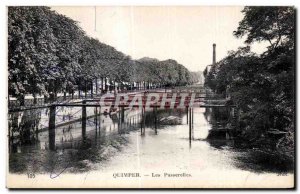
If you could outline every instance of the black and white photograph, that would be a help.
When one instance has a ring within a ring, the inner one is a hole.
[[[6,43],[7,65],[0,70],[5,72],[7,83],[6,89],[7,127],[2,133],[6,133],[6,148],[7,158],[6,187],[12,189],[28,188],[119,189],[295,189],[296,101],[296,8],[292,6],[181,6],[177,5],[155,6],[105,6],[101,5],[89,6],[24,6],[14,5],[6,7],[7,31]]]

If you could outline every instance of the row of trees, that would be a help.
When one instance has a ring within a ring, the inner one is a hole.
[[[272,136],[276,138],[275,144],[277,148],[287,149],[292,150],[294,146],[294,122],[295,104],[294,100],[295,90],[294,86],[295,82],[295,10],[291,7],[245,7],[243,10],[244,17],[240,23],[238,29],[234,32],[234,36],[239,37],[246,37],[245,43],[250,44],[256,42],[265,41],[270,42],[264,53],[259,55],[255,53],[251,52],[250,45],[244,48],[240,48],[236,51],[229,52],[228,56],[204,71],[205,79],[205,85],[213,89],[216,93],[231,97],[241,111],[240,118],[241,136],[252,142],[266,142],[271,139],[264,137],[268,137]]]
[[[182,65],[173,60],[159,61],[155,59],[150,59],[144,58],[140,60],[133,60],[128,56],[118,51],[114,48],[86,35],[84,31],[78,26],[77,22],[63,15],[59,14],[47,7],[8,7],[8,65],[9,95],[24,99],[24,95],[31,93],[34,97],[39,94],[48,97],[50,93],[67,92],[72,93],[76,90],[81,91],[92,90],[92,83],[98,83],[97,80],[102,79],[101,89],[108,90],[107,81],[112,84],[119,83],[123,88],[125,83],[148,86],[150,82],[152,85],[169,86],[190,84],[197,81],[197,78]]]

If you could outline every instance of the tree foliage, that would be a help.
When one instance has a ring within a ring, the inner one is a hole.
[[[234,35],[237,37],[247,36],[245,43],[252,43],[256,41],[260,42],[263,41],[269,41],[270,45],[269,49],[276,49],[280,44],[284,44],[289,43],[294,44],[295,16],[295,11],[293,7],[265,7],[245,7],[242,12],[244,14],[244,18],[242,20],[239,24],[237,31],[234,31]]]
[[[164,85],[181,85],[191,83],[192,81],[190,72],[182,65],[173,60],[160,61],[156,60],[134,60],[110,46],[102,43],[98,40],[87,36],[83,30],[78,26],[77,22],[52,10],[48,7],[8,7],[8,65],[9,95],[15,96],[23,99],[25,94],[39,94],[47,96],[51,93],[64,92],[72,92],[76,89],[86,88],[87,84],[98,78],[104,78],[112,81],[121,83],[126,82],[142,82],[161,83]]]
[[[286,137],[293,137],[294,131],[294,115],[295,111],[294,106],[294,78],[295,63],[294,36],[295,31],[294,18],[295,10],[291,7],[245,7],[243,11],[244,17],[240,23],[238,29],[233,33],[237,37],[241,37],[246,36],[246,43],[250,43],[264,41],[271,43],[266,52],[260,55],[251,52],[250,45],[228,53],[226,57],[211,67],[209,71],[205,70],[205,84],[219,94],[229,95],[231,98],[241,110],[241,135],[251,140],[258,140],[268,136],[271,131],[282,132],[286,134],[280,141],[290,145],[291,149],[294,141]]]

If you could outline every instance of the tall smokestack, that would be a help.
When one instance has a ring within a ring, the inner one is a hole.
[[[216,63],[216,53],[215,48],[216,50],[216,45],[214,42],[213,47],[213,65],[217,64]]]

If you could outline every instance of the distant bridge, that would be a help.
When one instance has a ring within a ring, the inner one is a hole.
[[[56,107],[82,107],[82,113],[81,119],[82,127],[82,134],[83,140],[86,136],[86,122],[88,118],[86,110],[87,107],[93,107],[96,109],[95,116],[100,115],[101,107],[118,107],[119,116],[120,122],[124,122],[124,112],[126,107],[141,108],[141,134],[145,134],[145,112],[148,107],[153,109],[155,117],[155,132],[157,129],[157,108],[185,108],[187,115],[187,124],[189,124],[189,139],[191,144],[192,132],[194,125],[194,108],[200,107],[207,108],[220,108],[218,107],[234,108],[234,105],[228,105],[227,100],[223,98],[217,98],[209,91],[205,90],[197,91],[192,89],[188,90],[177,90],[179,89],[166,92],[158,91],[141,92],[129,94],[122,94],[118,97],[113,95],[103,98],[99,97],[95,97],[92,99],[85,99],[75,102],[69,102],[55,103],[43,105],[26,106],[11,108],[9,110],[9,114],[28,110],[49,108],[50,112],[48,129],[49,133],[49,148],[54,151],[55,147],[55,128],[58,127],[55,122],[56,112]],[[147,102],[147,100],[155,100],[154,103]],[[180,93],[189,93],[181,97]],[[142,100],[140,102],[134,101],[136,99]],[[127,99],[125,99],[124,95],[127,95]],[[190,105],[192,101],[195,105]],[[156,94],[156,98],[152,94]],[[166,103],[163,102],[165,99]],[[123,102],[119,102],[123,100]]]

